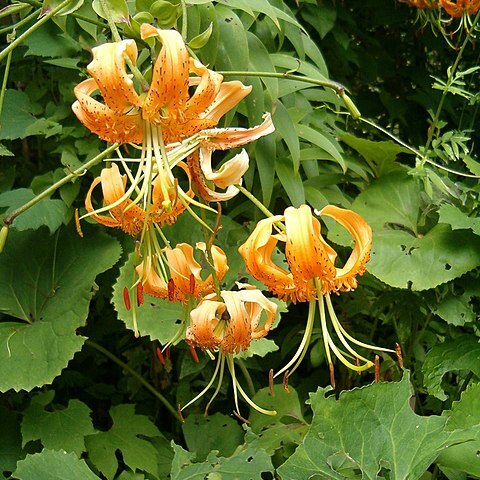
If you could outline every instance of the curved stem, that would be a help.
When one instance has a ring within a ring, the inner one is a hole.
[[[0,29],[0,35],[14,30],[18,30],[20,28],[24,25],[28,24],[31,20],[38,18],[38,16],[41,11],[41,9],[36,9],[38,10],[35,10],[24,18],[17,22],[16,24],[10,25],[4,28]]]
[[[253,397],[256,393],[252,379],[250,375],[243,359],[239,358],[235,359],[241,370],[247,384],[247,386],[250,396]]]
[[[73,0],[65,0],[53,9],[40,19],[33,25],[24,32],[11,43],[0,52],[0,61],[4,59],[5,57],[19,45],[31,34],[69,4]]]
[[[260,202],[255,196],[242,186],[240,184],[236,184],[235,187],[242,193],[259,209],[264,213],[266,217],[270,217],[274,216],[272,212],[269,211],[267,207]]]
[[[59,188],[85,172],[86,171],[101,161],[106,156],[117,148],[119,144],[113,144],[101,153],[77,169],[42,192],[33,199],[4,217],[3,221],[4,225],[8,226],[11,225],[15,218],[33,206],[41,200],[52,194]]]
[[[160,401],[171,413],[178,421],[183,422],[176,410],[160,392],[159,392],[139,374],[129,366],[109,351],[102,346],[91,340],[87,339],[85,343],[89,346],[95,349],[104,355],[125,370],[136,379]]]
[[[0,93],[0,116],[1,116],[6,89],[9,73],[11,62],[12,52],[9,52],[7,59],[3,80]]]

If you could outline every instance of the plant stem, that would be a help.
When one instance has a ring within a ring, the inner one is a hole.
[[[23,33],[18,37],[11,43],[0,52],[0,61],[2,60],[12,51],[26,39],[29,35],[35,31],[46,22],[73,1],[71,0],[65,0],[49,12]]]
[[[446,86],[444,90],[442,91],[442,95],[430,127],[429,130],[426,144],[424,149],[427,151],[431,144],[435,130],[437,126],[444,103],[446,96],[454,78],[456,72],[464,51],[473,33],[476,29],[476,25],[480,17],[480,10],[475,17],[470,29],[468,29],[468,32],[462,45],[458,52],[457,56],[453,65],[449,72]]]
[[[7,56],[7,60],[5,68],[4,76],[0,93],[0,116],[1,116],[5,94],[8,79],[11,62],[12,52],[8,52],[10,53]]]
[[[95,342],[89,339],[87,339],[85,343],[89,346],[95,349],[104,355],[115,363],[121,367],[136,379],[160,401],[172,414],[178,421],[183,422],[177,411],[160,392],[159,392],[139,374],[129,366],[108,350],[103,347]]]
[[[17,22],[16,24],[10,25],[4,28],[0,29],[0,34],[3,34],[13,30],[19,29],[19,28],[28,23],[35,18],[37,18],[41,10],[37,9],[38,10],[35,10],[24,18]]]
[[[268,208],[263,205],[257,198],[241,185],[237,184],[238,185],[235,185],[240,191],[242,193],[258,208],[264,213],[266,217],[270,217],[274,216],[273,213],[268,210]]]
[[[113,151],[118,147],[118,144],[113,144],[101,153],[77,169],[42,192],[34,198],[17,209],[5,216],[3,220],[4,225],[7,226],[11,225],[15,218],[33,206],[41,200],[52,194],[59,188],[73,179],[77,177],[98,163],[107,155]]]
[[[244,377],[247,384],[247,388],[251,397],[252,397],[256,394],[252,379],[250,375],[243,359],[239,358],[236,359],[236,360]]]

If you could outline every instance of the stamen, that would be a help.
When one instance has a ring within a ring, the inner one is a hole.
[[[395,352],[397,357],[397,361],[400,369],[403,369],[403,359],[401,347],[399,343],[396,343],[395,348]]]
[[[129,292],[127,287],[124,287],[123,290],[123,298],[125,306],[128,312],[129,310],[130,312],[131,306]]]
[[[169,301],[173,302],[174,300],[174,296],[175,284],[173,278],[170,278],[168,281],[167,285],[168,299]]]
[[[249,420],[248,420],[241,416],[238,412],[234,410],[233,413],[233,415],[241,421],[246,424],[250,424]]]
[[[335,379],[334,370],[334,366],[333,363],[329,363],[330,385],[331,383],[331,385],[334,390],[336,386]]]
[[[199,359],[195,349],[193,345],[189,345],[190,352],[193,358],[195,363],[197,364],[199,363]]]
[[[83,238],[83,233],[81,227],[79,216],[79,211],[77,207],[75,210],[74,218],[75,216],[75,223],[77,232],[79,236]]]
[[[192,295],[194,295],[195,291],[195,277],[192,272],[190,275],[189,282],[189,293]]]
[[[271,395],[271,396],[275,396],[274,387],[274,373],[273,369],[270,369],[269,372],[269,391]]]
[[[210,406],[218,394],[220,390],[222,384],[224,372],[225,358],[225,356],[222,351],[219,355],[221,358],[221,362],[219,376],[216,389],[215,390],[205,409],[205,417],[208,413],[208,411]],[[208,349],[207,352],[211,355],[212,355],[210,351]]]
[[[161,351],[160,347],[156,347],[156,351],[157,357],[162,365],[165,365],[165,359],[163,355],[162,350]]]
[[[185,419],[182,413],[181,405],[179,403],[177,406],[177,411],[181,421],[183,424],[185,421]]]
[[[139,306],[143,305],[144,301],[143,290],[143,285],[140,281],[137,285],[137,306]]]
[[[375,362],[374,379],[375,383],[379,383],[380,379],[380,357],[377,355],[375,355]]]
[[[288,381],[289,375],[289,371],[287,370],[284,375],[283,380],[283,386],[284,390],[288,393],[291,393],[289,392]]]

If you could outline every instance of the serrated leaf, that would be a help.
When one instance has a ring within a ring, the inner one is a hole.
[[[220,456],[231,456],[239,445],[243,443],[244,436],[244,432],[236,420],[230,417],[220,413],[206,416],[202,414],[190,414],[182,425],[182,429],[188,449],[196,454],[196,461],[204,461],[211,450],[217,450]]]
[[[18,231],[31,230],[36,230],[43,226],[47,226],[52,234],[60,227],[66,216],[68,208],[62,200],[56,199],[44,198],[36,204],[16,218],[12,223],[12,227]],[[7,214],[22,206],[36,197],[34,193],[31,189],[20,188],[0,194],[0,208],[4,207],[8,207],[5,213]]]
[[[29,407],[25,410],[22,425],[23,447],[28,441],[40,440],[45,448],[52,450],[62,450],[75,453],[79,458],[85,450],[84,436],[93,434],[94,430],[90,416],[91,410],[82,402],[76,399],[70,400],[67,407],[63,409],[56,409],[52,411],[46,411],[44,403],[39,399],[43,394],[33,398]]]
[[[384,476],[398,480],[415,480],[421,477],[443,449],[456,442],[466,441],[472,437],[472,432],[448,432],[445,428],[448,419],[436,416],[420,417],[411,410],[410,401],[412,394],[408,372],[405,372],[404,378],[399,383],[379,383],[341,393],[338,400],[332,395],[324,397],[330,389],[320,389],[310,396],[314,416],[311,427],[303,443],[295,452],[277,471],[282,479],[321,477],[322,478],[340,479],[360,473],[363,479],[377,479],[380,471]]]
[[[101,233],[89,234],[83,239],[78,236],[73,228],[60,229],[52,238],[44,228],[34,232],[11,232],[6,247],[0,258],[0,311],[20,320],[0,322],[0,392],[11,388],[28,390],[49,383],[57,376],[83,344],[85,338],[76,335],[76,329],[85,324],[95,278],[100,273],[108,269],[118,260],[121,250],[117,241]]]
[[[459,429],[476,429],[476,439],[470,442],[466,442],[459,445],[454,445],[442,452],[436,462],[442,469],[446,468],[456,470],[468,474],[470,478],[480,478],[480,458],[478,453],[480,450],[480,383],[472,384],[463,392],[460,400],[453,403],[451,410],[443,413],[448,417],[448,423],[447,425],[450,430]]]
[[[243,359],[255,356],[263,357],[270,353],[278,350],[278,347],[273,339],[262,338],[252,342],[249,348],[245,351],[240,352],[236,357],[239,358],[243,358]]]
[[[37,121],[31,113],[32,109],[28,95],[23,92],[11,89],[7,89],[5,92],[4,102],[0,117],[0,139],[10,139],[24,138],[26,135],[26,129]]]
[[[471,229],[476,235],[480,235],[480,219],[477,217],[470,217],[465,213],[453,205],[445,204],[439,207],[439,221],[443,223],[449,224],[453,230],[462,229]]]
[[[381,177],[358,195],[352,205],[352,209],[364,217],[373,229],[373,242],[371,260],[367,266],[369,272],[390,286],[402,288],[410,287],[414,290],[422,290],[429,289],[458,277],[480,265],[480,238],[466,230],[453,231],[447,224],[438,224],[426,233],[419,233],[418,220],[420,213],[420,189],[417,180],[399,172]],[[330,240],[342,243],[343,228],[334,226]],[[457,245],[463,245],[460,250]]]
[[[39,18],[47,14],[54,9],[59,6],[62,2],[62,0],[43,0],[41,12]],[[62,16],[72,13],[80,8],[83,4],[85,0],[77,0],[73,3],[68,5],[56,14]]]
[[[158,452],[149,441],[140,437],[154,437],[162,436],[156,426],[145,416],[136,414],[134,405],[118,405],[111,408],[110,413],[113,424],[110,430],[86,437],[86,444],[90,460],[101,473],[109,480],[113,479],[118,468],[117,450],[121,452],[124,463],[134,471],[138,469],[158,476]]]
[[[73,57],[75,53],[81,51],[80,45],[68,35],[63,33],[59,27],[52,22],[47,22],[40,28],[31,33],[24,41],[23,45],[27,46],[28,50],[25,54],[26,56],[30,55],[43,57],[66,58]]]
[[[67,453],[63,451],[54,451],[45,449],[41,452],[33,455],[28,455],[25,459],[18,462],[17,468],[12,477],[19,480],[82,480],[101,480],[89,469],[84,460],[80,460],[74,453]]]
[[[464,370],[473,372],[475,375],[480,376],[480,346],[479,339],[473,335],[463,335],[456,338],[434,346],[426,355],[422,370],[424,377],[424,384],[429,394],[434,396],[443,401],[448,399],[441,386],[442,378],[447,372]]]
[[[174,338],[180,326],[180,321],[183,317],[183,309],[181,304],[170,302],[169,301],[145,295],[145,302],[137,310],[137,316],[138,330],[141,336],[147,335],[153,340],[158,340],[161,344],[165,344]],[[122,320],[129,329],[134,330],[132,311],[128,311],[125,305],[123,294],[124,287],[130,287],[132,283],[133,264],[134,254],[132,253],[128,258],[127,262],[121,267],[119,276],[114,286],[113,291],[112,302],[120,320]]]
[[[0,142],[0,156],[14,156],[14,153],[12,152],[2,144]]]

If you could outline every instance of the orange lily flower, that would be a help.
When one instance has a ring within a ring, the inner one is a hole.
[[[358,371],[370,368],[374,364],[360,355],[351,347],[350,342],[363,347],[376,350],[392,351],[363,343],[350,336],[341,325],[334,312],[330,294],[354,290],[357,286],[356,275],[362,275],[366,269],[365,264],[369,261],[372,238],[371,228],[363,218],[355,212],[330,205],[322,209],[318,214],[332,217],[348,230],[355,242],[355,246],[344,266],[340,268],[335,266],[336,252],[322,237],[320,223],[312,214],[310,207],[303,205],[298,208],[288,207],[282,215],[273,216],[260,221],[248,239],[238,250],[244,259],[247,270],[252,276],[264,283],[269,290],[282,299],[290,299],[293,303],[309,301],[309,312],[306,329],[299,348],[294,356],[275,376],[285,372],[290,375],[300,364],[306,353],[312,333],[317,301],[319,308],[325,349],[331,375],[331,382],[334,386],[333,367],[330,350],[332,350],[339,360],[351,369]],[[285,242],[285,255],[290,271],[284,269],[273,262],[271,256],[279,241]],[[334,343],[327,328],[324,299],[326,303],[332,324],[338,338],[348,353],[342,352]],[[346,355],[364,361],[363,365],[358,365],[347,360]],[[277,228],[277,232],[273,234],[273,228]]]
[[[195,309],[190,312],[191,322],[186,334],[186,342],[193,346],[212,351],[220,350],[225,353],[235,354],[249,347],[252,340],[264,337],[269,331],[274,320],[277,309],[277,305],[269,300],[258,290],[254,287],[247,286],[246,290],[232,291],[221,291],[221,301],[216,300],[215,294],[205,297]],[[262,312],[266,312],[266,320],[260,327],[259,322]]]
[[[440,4],[443,8],[451,17],[456,18],[462,17],[464,14],[471,15],[476,14],[480,8],[480,0],[458,0],[454,1],[448,0],[439,0]]]
[[[143,284],[143,292],[156,297],[167,299],[171,301],[186,303],[190,298],[202,298],[213,291],[214,285],[212,274],[208,275],[206,279],[201,278],[202,267],[195,259],[193,255],[193,246],[182,242],[174,248],[166,248],[164,251],[171,277],[166,278],[165,274],[158,274],[149,257],[135,268]],[[214,270],[219,281],[223,279],[228,269],[226,255],[220,247],[212,246],[211,250]],[[202,241],[195,246],[205,252],[206,246]]]
[[[92,49],[93,61],[86,67],[92,78],[86,80],[77,85],[74,90],[77,100],[72,107],[74,112],[83,124],[102,139],[112,143],[142,143],[144,136],[142,121],[161,126],[164,144],[174,142],[216,125],[222,116],[246,96],[252,90],[238,81],[223,82],[223,76],[207,68],[189,55],[181,36],[176,30],[162,30],[144,23],[141,27],[141,39],[157,37],[162,41],[162,47],[153,68],[151,84],[145,96],[140,96],[135,90],[133,81],[126,69],[125,56],[135,65],[139,54],[134,40],[123,40],[119,42],[103,44]],[[91,96],[96,90],[100,90],[104,103],[100,102]],[[190,96],[188,88],[196,86],[195,92]]]
[[[406,3],[418,9],[430,9],[430,10],[434,9],[438,7],[438,0],[400,0],[402,3]]]

